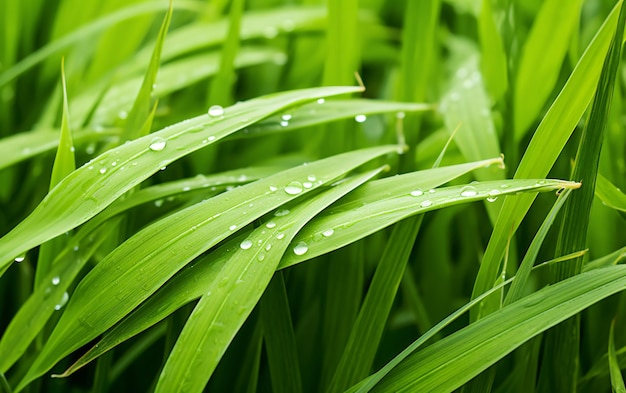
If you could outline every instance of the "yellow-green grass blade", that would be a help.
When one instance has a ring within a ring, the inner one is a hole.
[[[33,212],[9,233],[0,239],[0,270],[8,266],[12,259],[30,249],[83,223],[105,208],[120,196],[170,163],[270,115],[296,105],[332,95],[356,92],[361,89],[353,87],[326,87],[285,92],[250,100],[225,109],[222,113],[199,116],[174,125],[107,151],[70,174],[50,192]]]
[[[616,353],[614,337],[615,319],[611,324],[608,343],[608,355],[611,383],[614,393],[626,393],[626,388],[617,357]]]
[[[249,224],[261,216],[291,200],[314,191],[322,185],[341,177],[347,172],[375,158],[395,151],[397,146],[382,146],[343,154],[292,168],[196,204],[164,218],[141,230],[109,254],[80,282],[63,315],[41,353],[21,383],[20,388],[45,372],[66,355],[111,327],[153,293],[186,264],[219,242],[227,238],[236,230]],[[307,182],[309,176],[316,178]]]
[[[623,247],[615,251],[602,257],[586,263],[583,267],[583,271],[587,271],[599,268],[615,265],[623,262],[626,257],[626,247]]]
[[[132,140],[149,133],[149,126],[147,130],[143,126],[148,119],[148,124],[151,125],[151,114],[153,105],[152,100],[152,93],[159,69],[162,48],[169,25],[172,17],[173,9],[172,0],[169,0],[169,8],[161,25],[147,71],[144,76],[141,86],[137,94],[122,131],[120,143],[127,141]]]
[[[613,209],[621,212],[626,214],[626,196],[623,192],[607,179],[603,175],[598,174],[598,176],[595,191],[595,195],[601,200],[603,204]]]
[[[104,30],[110,26],[124,20],[130,19],[137,16],[154,13],[167,10],[169,5],[160,1],[155,2],[147,2],[134,5],[105,16],[74,31],[68,34],[32,53],[11,67],[0,74],[0,87],[5,85],[33,67],[53,55],[78,42],[82,41],[96,33]],[[176,10],[199,10],[199,2],[182,0],[177,2]]]
[[[422,350],[411,355],[390,372],[372,391],[451,391],[461,386],[473,377],[505,356],[519,346],[542,332],[595,303],[613,294],[623,290],[626,284],[626,266],[616,266],[584,273],[540,290],[513,303],[460,330]]]
[[[267,287],[260,301],[260,311],[264,334],[264,339],[272,385],[272,391],[278,393],[297,393],[303,391],[295,337],[284,279],[283,272],[277,272]]]
[[[515,82],[514,99],[514,135],[516,141],[520,141],[545,104],[556,83],[561,70],[563,61],[570,46],[570,39],[576,27],[578,26],[582,0],[574,0],[564,3],[559,0],[549,0],[544,2],[537,15],[528,37],[522,48],[520,61]]]
[[[41,282],[34,290],[28,299],[20,308],[18,312],[13,318],[4,332],[0,341],[0,371],[5,372],[23,355],[32,341],[41,330],[52,314],[62,309],[69,296],[68,291],[75,278],[95,251],[105,239],[107,231],[111,229],[111,225],[104,225],[87,237],[78,235],[68,241],[64,248],[60,251],[46,276],[40,280]]]
[[[480,64],[483,77],[484,75],[485,86],[492,100],[497,101],[503,96],[508,87],[507,58],[504,48],[504,44],[496,25],[493,11],[490,0],[482,0],[481,10],[478,19],[478,29],[481,51],[481,59]]]
[[[208,96],[208,105],[229,105],[232,101],[232,90],[236,82],[235,66],[234,62],[241,45],[240,36],[241,24],[245,1],[243,0],[233,0],[230,9],[228,33],[221,49],[219,71],[215,78],[211,81]]]
[[[255,306],[272,277],[283,253],[307,254],[307,246],[304,242],[288,250],[289,242],[305,223],[333,202],[367,180],[380,171],[379,169],[347,180],[305,203],[290,205],[288,213],[284,210],[264,225],[256,229],[234,249],[228,260],[218,272],[205,291],[188,320],[162,371],[156,388],[156,392],[201,392],[235,334]]]
[[[620,1],[608,17],[588,47],[560,93],[546,114],[536,131],[516,171],[514,178],[545,177],[558,157],[578,122],[584,113],[593,96],[605,57],[616,25]],[[512,230],[516,230],[535,199],[534,195],[528,194],[513,198],[505,198],[481,264],[474,286],[473,295],[476,296],[491,288],[499,275],[501,258],[504,254],[508,238]],[[495,310],[497,306],[485,304],[480,312],[485,314]],[[471,315],[472,320],[479,318],[479,311],[472,310]]]
[[[292,110],[275,116],[271,116],[247,128],[244,133],[233,134],[232,139],[294,130],[344,119],[353,119],[361,121],[369,116],[387,113],[404,113],[429,111],[434,109],[434,105],[425,103],[411,103],[366,99],[357,99],[343,100],[335,100],[323,101],[303,105]]]
[[[565,207],[555,253],[557,257],[586,247],[589,224],[589,212],[592,206],[601,151],[608,122],[615,85],[620,66],[624,33],[624,27],[626,23],[626,11],[622,2],[617,24],[608,54],[605,59],[590,111],[578,145],[572,177],[584,183],[585,187],[571,197]],[[580,356],[580,316],[574,316],[546,333],[539,385],[540,389],[563,391],[575,390],[579,372]],[[583,265],[583,257],[575,259],[572,263],[555,265],[550,271],[550,282],[556,282],[580,273]]]

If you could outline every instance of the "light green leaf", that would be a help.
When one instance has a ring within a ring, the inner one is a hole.
[[[621,212],[626,213],[626,195],[618,188],[606,178],[599,174],[597,180],[595,191],[595,195],[601,200],[603,204],[613,209],[617,210]]]

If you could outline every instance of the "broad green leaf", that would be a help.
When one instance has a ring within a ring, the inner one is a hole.
[[[597,180],[595,191],[595,195],[601,200],[603,204],[613,209],[617,210],[621,212],[626,213],[626,195],[618,188],[606,178],[599,174]]]
[[[290,169],[201,202],[168,216],[141,230],[118,247],[90,271],[77,287],[63,315],[41,353],[20,385],[22,389],[26,384],[52,367],[58,360],[103,332],[121,319],[158,289],[171,277],[193,259],[227,237],[237,229],[244,227],[261,216],[291,200],[314,191],[322,185],[341,177],[350,170],[378,157],[395,151],[397,146],[383,146],[339,155]],[[316,179],[307,182],[309,176]]]
[[[152,91],[156,80],[159,67],[162,48],[169,25],[172,17],[173,9],[172,0],[169,0],[169,8],[161,25],[147,71],[144,76],[141,86],[123,128],[121,136],[121,142],[135,139],[141,136],[147,135],[150,127],[146,131],[143,126],[146,121],[150,124],[152,103]]]
[[[578,26],[582,0],[573,0],[565,2],[558,0],[547,0],[543,4],[534,22],[528,37],[522,48],[520,62],[515,82],[514,99],[514,136],[516,141],[520,141],[541,110],[554,87],[562,67],[563,61],[570,46],[570,39],[574,30]]]
[[[373,391],[451,391],[459,387],[484,370],[533,337],[606,297],[623,290],[626,285],[626,266],[616,266],[584,273],[542,289],[515,302],[493,313],[410,356],[394,369],[375,387]]]
[[[626,393],[626,388],[619,364],[617,358],[615,347],[614,334],[615,320],[611,324],[608,343],[608,356],[610,372],[611,381],[613,392],[618,393]]]
[[[13,258],[38,245],[83,223],[105,208],[120,196],[163,167],[188,154],[212,143],[274,113],[305,102],[328,96],[360,91],[357,87],[328,87],[327,88],[307,89],[276,94],[247,101],[225,109],[223,115],[213,116],[205,114],[171,126],[150,135],[145,136],[108,151],[82,166],[65,178],[49,193],[35,210],[15,228],[0,240],[0,271],[7,266]]]
[[[299,243],[288,251],[289,242],[305,223],[331,203],[370,178],[380,170],[375,170],[345,181],[317,197],[304,203],[289,206],[289,210],[281,210],[264,225],[257,228],[234,249],[227,262],[218,271],[198,303],[186,324],[160,375],[156,392],[201,392],[230,342],[258,301],[269,282],[283,253],[307,254],[307,243]],[[306,167],[313,169],[314,163]],[[336,160],[335,165],[342,161]]]
[[[593,96],[605,57],[617,22],[617,11],[621,1],[613,9],[576,66],[565,85],[536,130],[515,174],[514,179],[537,177],[545,177],[550,170],[586,109]],[[534,195],[527,194],[512,198],[505,198],[485,253],[474,285],[473,296],[480,294],[491,288],[499,275],[501,258],[504,254],[509,234],[517,229],[535,199]],[[480,311],[485,314],[494,310],[494,307],[485,305]],[[480,312],[472,310],[470,319],[477,320]]]

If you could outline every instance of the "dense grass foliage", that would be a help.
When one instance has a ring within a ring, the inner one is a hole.
[[[128,1],[4,0],[0,10],[0,392],[402,392],[625,392],[622,369],[626,368],[626,267],[626,177],[622,50],[626,17],[622,0],[308,0],[132,0]]]

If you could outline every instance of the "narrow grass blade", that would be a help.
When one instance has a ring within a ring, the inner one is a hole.
[[[582,116],[593,96],[602,67],[604,57],[607,52],[617,21],[621,0],[611,12],[581,58],[565,85],[536,130],[515,174],[514,179],[546,176],[562,150],[576,125]],[[502,208],[486,250],[473,289],[474,296],[484,292],[493,285],[499,275],[501,258],[504,254],[508,237],[512,230],[516,230],[535,199],[534,195],[527,194],[512,198],[505,198]],[[493,304],[485,304],[482,309],[471,312],[471,319],[476,320],[480,314],[486,314],[496,309]]]
[[[4,375],[4,373],[0,372],[0,392],[3,393],[12,393],[12,390],[9,384]]]
[[[263,327],[265,344],[272,384],[273,392],[280,393],[297,393],[303,391],[297,352],[296,343],[284,280],[282,272],[277,272],[269,284],[260,301],[261,317]]]
[[[523,46],[515,84],[514,96],[514,134],[516,142],[521,140],[528,128],[541,110],[555,85],[562,67],[563,61],[570,46],[570,39],[575,29],[578,24],[582,1],[574,0],[564,3],[559,0],[548,0],[543,3],[526,41]]]
[[[258,301],[273,275],[283,253],[307,254],[307,243],[299,243],[288,252],[289,242],[301,227],[316,214],[334,201],[371,177],[375,171],[350,179],[307,203],[293,206],[288,213],[282,212],[267,223],[253,231],[235,250],[208,287],[187,322],[161,374],[156,392],[201,392],[234,335]],[[229,306],[237,308],[234,314]]]
[[[581,180],[586,185],[580,191],[571,197],[565,208],[555,252],[557,257],[586,247],[589,222],[589,213],[593,200],[601,150],[608,121],[615,84],[621,59],[626,13],[622,2],[618,21],[607,57],[606,57],[592,106],[578,146],[572,178]],[[546,334],[544,352],[539,383],[540,388],[558,391],[575,390],[579,371],[580,317],[576,316]],[[550,282],[556,282],[580,273],[583,265],[583,258],[577,258],[572,263],[555,265],[550,271]]]
[[[494,15],[490,0],[482,0],[481,10],[478,20],[478,28],[481,50],[481,60],[480,64],[482,73],[485,81],[485,86],[492,100],[497,102],[504,94],[508,88],[507,59],[502,38],[496,26]]]
[[[608,343],[608,356],[610,373],[611,381],[613,392],[618,393],[626,393],[626,388],[619,364],[617,359],[614,338],[614,334],[615,320],[611,324]]]
[[[307,259],[335,250],[410,216],[463,203],[479,201],[522,192],[537,192],[580,187],[579,183],[554,180],[535,180],[527,179],[480,182],[467,185],[438,188],[433,192],[417,190],[414,195],[408,190],[404,192],[398,190],[406,186],[402,175],[391,178],[398,183],[387,183],[387,193],[392,192],[394,194],[372,193],[360,198],[355,198],[357,193],[352,194],[349,199],[316,218],[296,236],[293,243],[304,242],[310,246],[306,256],[286,254],[279,268],[284,268],[301,262]],[[361,191],[369,190],[366,186]]]
[[[360,88],[340,87],[327,87],[281,93],[255,99],[226,108],[222,116],[210,116],[206,114],[177,124],[109,150],[70,174],[50,192],[37,208],[13,230],[0,239],[0,271],[8,265],[13,259],[31,248],[36,246],[83,223],[102,210],[127,191],[170,163],[264,118],[272,114],[296,105],[332,95],[361,91]]]
[[[157,290],[171,277],[193,259],[230,235],[235,229],[243,227],[286,202],[316,190],[323,184],[331,182],[351,170],[380,156],[395,152],[396,146],[384,146],[347,153],[290,169],[201,202],[158,221],[137,233],[117,248],[91,270],[78,286],[63,315],[41,353],[20,386],[24,385],[49,369],[59,360],[72,351],[100,334],[117,322]],[[315,176],[308,189],[301,181],[309,176]],[[245,209],[246,215],[241,214],[240,209]]]
[[[595,195],[601,200],[603,204],[611,208],[626,214],[626,196],[623,192],[607,179],[598,173],[596,186],[595,191]]]
[[[373,391],[451,391],[457,388],[531,338],[595,303],[613,294],[623,290],[626,284],[626,266],[617,266],[584,273],[540,290],[517,301],[503,308],[410,356],[384,378]]]

